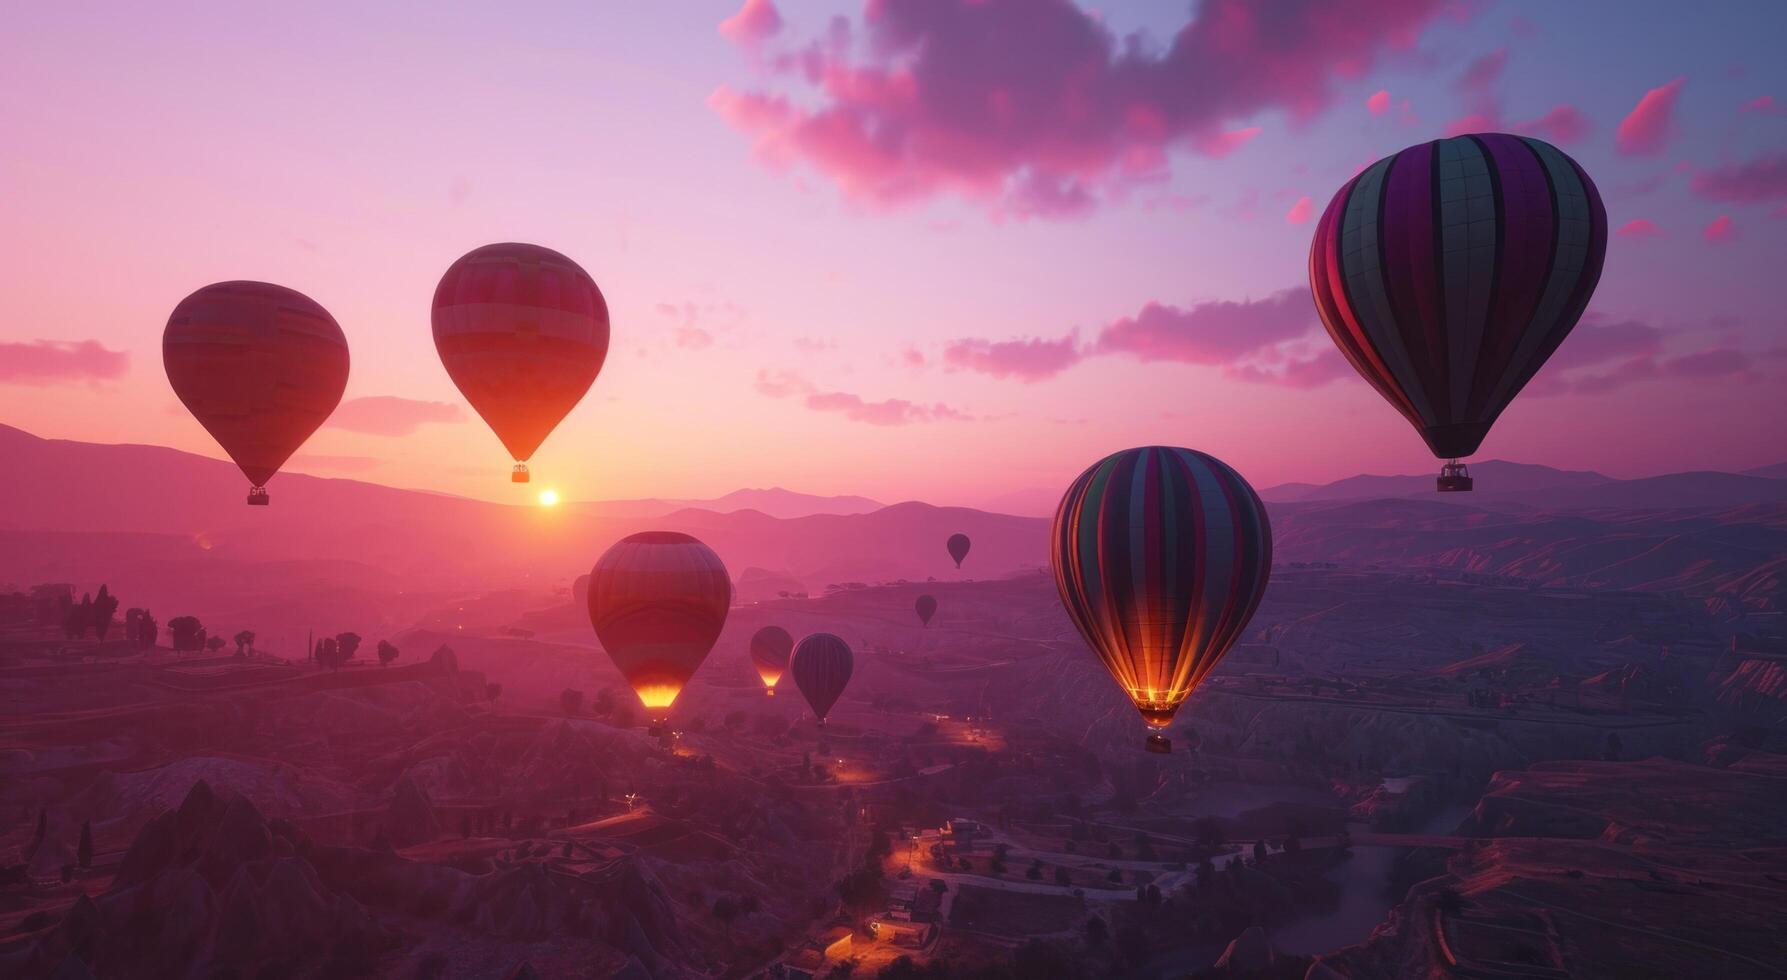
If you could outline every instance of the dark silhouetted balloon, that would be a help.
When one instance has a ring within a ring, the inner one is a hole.
[[[526,463],[560,421],[576,406],[598,375],[608,351],[610,326],[608,309],[600,289],[583,269],[562,254],[534,244],[505,243],[482,246],[459,259],[445,272],[434,294],[432,314],[434,340],[446,371],[476,412],[486,421],[516,461],[514,480],[527,482]]]
[[[791,667],[793,679],[822,725],[849,682],[853,669],[853,653],[841,638],[829,633],[816,633],[803,638],[793,653]]]
[[[183,299],[170,316],[163,337],[164,368],[176,395],[254,485],[247,502],[266,504],[265,484],[336,408],[345,389],[350,361],[347,343],[337,323],[318,303],[293,290],[265,282],[235,281],[208,285]]]
[[[1186,699],[1232,645],[1254,613],[1266,588],[1271,562],[1271,534],[1265,510],[1252,488],[1229,466],[1207,454],[1181,448],[1145,447],[1112,454],[1085,471],[1070,487],[1060,503],[1051,531],[1051,562],[1060,596],[1072,621],[1153,730],[1146,743],[1151,751],[1168,751],[1170,744],[1161,733]]]
[[[938,603],[935,597],[928,594],[917,596],[915,603],[915,610],[922,623],[927,626],[937,611]]]
[[[1453,460],[1475,453],[1494,422],[1576,325],[1598,284],[1607,245],[1607,216],[1594,184],[1576,161],[1539,139],[1492,133],[1431,141],[1405,149],[1368,167],[1338,191],[1316,228],[1308,265],[1312,294],[1327,331],[1351,365],[1418,430],[1437,458]]]
[[[711,650],[723,627],[731,601],[731,583],[721,559],[701,541],[680,532],[651,531],[634,534],[613,545],[593,566],[588,591],[588,610],[596,635],[618,669],[656,721],[664,719],[673,702]]]
[[[946,543],[947,550],[958,570],[971,548],[971,542],[968,536],[962,533],[955,533],[950,536]]]
[[[778,681],[788,668],[793,644],[792,636],[783,627],[771,625],[757,630],[750,642],[750,658],[766,689],[767,694],[773,696]]]

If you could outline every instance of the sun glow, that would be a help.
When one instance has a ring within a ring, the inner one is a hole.
[[[560,499],[556,490],[550,489],[544,489],[539,493],[538,498],[539,504],[544,507],[552,507],[558,504]]]

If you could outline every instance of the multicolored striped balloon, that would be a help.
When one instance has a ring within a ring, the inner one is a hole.
[[[767,695],[773,696],[778,682],[788,667],[794,642],[792,636],[782,626],[768,625],[757,630],[749,643],[749,652],[752,663],[765,687]]]
[[[853,673],[853,653],[845,641],[831,633],[816,633],[803,638],[795,649],[790,668],[795,683],[813,710],[821,726],[846,687]]]
[[[732,594],[731,580],[720,558],[701,541],[680,532],[651,531],[632,534],[613,545],[592,568],[587,598],[588,615],[599,641],[656,724],[664,720],[678,695],[710,652],[725,624]]]
[[[444,274],[433,297],[432,324],[437,351],[451,379],[515,459],[514,480],[528,482],[526,464],[557,424],[576,406],[599,374],[609,348],[610,316],[602,293],[587,272],[566,256],[535,244],[503,243],[480,247],[460,258]]]
[[[1492,133],[1461,136],[1417,145],[1374,163],[1338,191],[1316,228],[1308,265],[1312,294],[1325,328],[1353,367],[1419,430],[1437,458],[1454,459],[1475,453],[1493,423],[1577,324],[1600,278],[1608,239],[1604,206],[1592,181],[1574,159],[1537,139]]]
[[[279,285],[247,280],[207,285],[183,299],[172,313],[164,331],[163,352],[165,372],[177,396],[252,482],[249,504],[267,504],[266,483],[336,408],[346,387],[350,360],[347,342],[337,323],[322,306],[301,293]]]
[[[1271,532],[1264,506],[1248,483],[1223,461],[1190,449],[1153,446],[1113,453],[1084,472],[1066,492],[1054,516],[1050,560],[1059,592],[1069,617],[1153,730],[1146,744],[1151,751],[1168,751],[1171,746],[1161,733],[1191,693],[1237,639],[1262,599],[1271,567]]]

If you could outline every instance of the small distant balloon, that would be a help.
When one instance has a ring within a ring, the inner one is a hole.
[[[917,596],[915,603],[915,610],[923,625],[927,626],[937,611],[938,603],[935,597],[928,594]]]
[[[591,624],[603,647],[656,722],[663,722],[675,700],[712,649],[723,627],[731,601],[731,581],[721,559],[701,541],[680,532],[651,531],[634,534],[613,545],[591,569],[587,603]]]
[[[183,299],[170,316],[163,337],[164,370],[178,398],[252,482],[248,503],[263,505],[270,501],[264,485],[337,407],[346,386],[350,358],[346,340],[334,318],[315,301],[287,287],[262,282],[234,281],[207,285]]]
[[[948,553],[954,561],[957,568],[961,567],[962,562],[968,554],[971,548],[971,542],[968,536],[962,533],[954,533],[947,539],[946,546]]]
[[[751,661],[766,689],[766,694],[773,696],[778,682],[788,668],[793,647],[792,636],[780,626],[771,625],[760,628],[752,637],[749,648]]]
[[[452,264],[437,285],[432,304],[433,335],[440,358],[451,379],[517,462],[511,473],[514,482],[529,482],[527,462],[554,428],[581,401],[602,368],[609,347],[610,323],[606,300],[592,278],[574,261],[551,249],[524,243],[499,243],[477,248]]]
[[[851,649],[841,638],[829,633],[814,633],[802,639],[793,654],[791,664],[793,679],[817,717],[821,726],[848,684],[853,671],[853,655]]]

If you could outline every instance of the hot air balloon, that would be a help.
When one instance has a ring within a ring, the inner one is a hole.
[[[773,696],[779,680],[788,667],[793,644],[792,636],[782,627],[771,625],[759,629],[750,640],[750,658],[766,689],[766,694]]]
[[[1350,364],[1419,431],[1436,457],[1446,461],[1437,485],[1440,491],[1470,490],[1473,482],[1460,458],[1474,454],[1495,420],[1577,324],[1600,278],[1607,244],[1606,214],[1594,184],[1578,164],[1558,149],[1538,139],[1493,133],[1461,136],[1413,146],[1373,164],[1339,190],[1316,228],[1308,270],[1315,303],[1326,329]]]
[[[820,726],[824,725],[826,717],[846,687],[853,671],[853,654],[848,645],[837,636],[829,633],[816,633],[803,638],[795,649],[791,663],[793,679],[817,717]]]
[[[948,552],[958,569],[970,550],[971,542],[968,536],[962,533],[954,533],[947,539],[946,546]]]
[[[915,610],[923,625],[927,626],[930,621],[937,611],[938,603],[935,597],[928,594],[917,596],[915,603]]]
[[[1051,533],[1051,563],[1061,599],[1072,621],[1153,730],[1145,742],[1148,751],[1169,752],[1171,742],[1162,734],[1182,704],[1234,642],[1257,608],[1266,586],[1271,563],[1271,535],[1265,509],[1250,485],[1220,459],[1189,449],[1157,446],[1126,450],[1107,457],[1085,471],[1068,489],[1057,510]]]
[[[604,364],[609,342],[609,314],[603,295],[589,275],[567,256],[534,244],[504,243],[483,246],[458,259],[444,274],[433,297],[432,322],[436,348],[451,379],[516,460],[511,480],[528,482],[527,463],[547,436],[583,397]]]
[[[316,302],[293,290],[266,282],[234,281],[207,285],[180,301],[168,320],[163,339],[164,368],[176,395],[252,482],[247,503],[264,506],[270,501],[264,485],[336,408],[345,389],[350,361],[346,340],[335,320]]]
[[[600,642],[659,728],[667,717],[671,705],[708,654],[724,626],[731,598],[731,583],[722,561],[701,541],[680,532],[650,531],[630,535],[611,547],[592,568],[587,601],[591,623]]]

